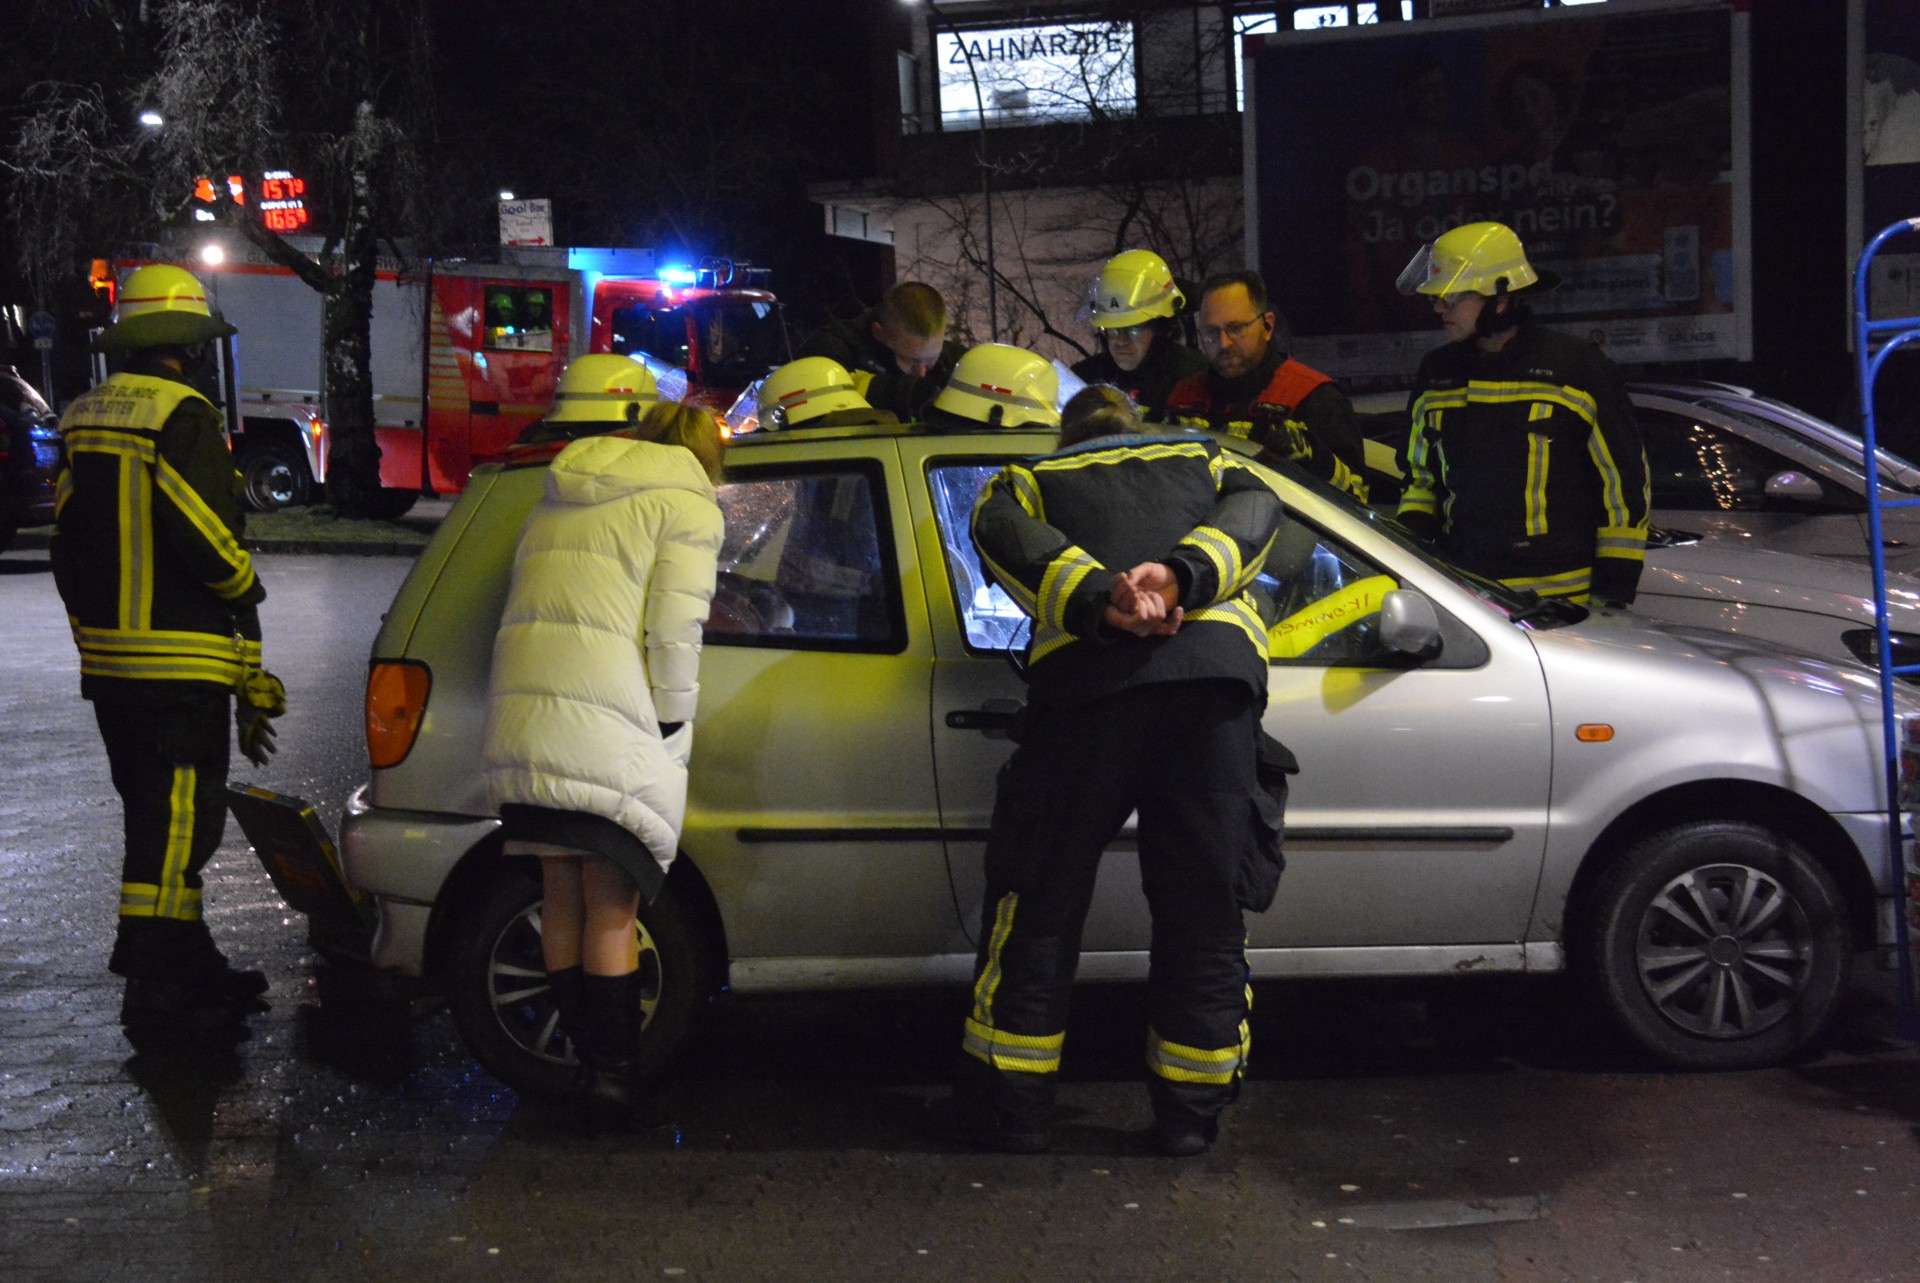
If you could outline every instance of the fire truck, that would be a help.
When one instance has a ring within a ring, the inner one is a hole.
[[[630,354],[653,370],[663,396],[724,412],[750,383],[791,356],[779,300],[766,288],[767,270],[723,259],[664,264],[652,250],[507,246],[496,263],[459,260],[380,261],[372,312],[371,369],[384,515],[399,515],[420,496],[459,493],[475,465],[497,456],[549,408],[559,374],[569,360],[588,351]],[[194,272],[208,287],[209,302],[237,327],[227,387],[234,454],[250,506],[265,510],[307,502],[325,480],[328,464],[321,295],[238,237],[216,240],[203,236],[186,252],[150,250],[112,262],[115,279],[145,262],[171,261]],[[318,254],[320,238],[288,237],[297,250]]]

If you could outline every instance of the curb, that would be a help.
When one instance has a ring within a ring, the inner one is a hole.
[[[426,547],[425,543],[411,544],[394,541],[334,541],[246,538],[243,543],[250,553],[266,553],[417,557]],[[17,550],[48,550],[52,535],[46,529],[20,530],[7,547]]]

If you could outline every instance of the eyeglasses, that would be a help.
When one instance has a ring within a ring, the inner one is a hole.
[[[1222,343],[1229,340],[1237,342],[1247,334],[1249,330],[1263,321],[1265,317],[1255,317],[1215,327],[1202,325],[1198,329],[1198,338],[1203,345],[1218,346]]]
[[[1153,331],[1152,323],[1143,323],[1134,326],[1109,328],[1105,333],[1109,341],[1137,342],[1150,336]]]

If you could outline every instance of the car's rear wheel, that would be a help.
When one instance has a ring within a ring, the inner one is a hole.
[[[560,1030],[541,954],[541,887],[529,877],[504,876],[457,923],[449,954],[448,999],[456,1024],[476,1059],[498,1079],[522,1093],[549,1096],[564,1095],[577,1062],[573,1047]],[[642,904],[636,918],[643,1027],[638,1055],[643,1073],[656,1075],[668,1065],[710,989],[706,952],[699,928],[670,880],[652,904]]]
[[[1850,942],[1842,896],[1833,877],[1794,840],[1752,822],[1705,821],[1680,825],[1642,840],[1601,875],[1583,947],[1598,995],[1628,1035],[1641,1047],[1669,1063],[1689,1068],[1736,1069],[1779,1063],[1815,1040],[1834,1009],[1844,978]]]
[[[240,463],[244,493],[249,506],[258,511],[270,512],[308,502],[311,490],[311,477],[306,459],[298,449],[282,440],[271,439],[255,445],[243,453]]]

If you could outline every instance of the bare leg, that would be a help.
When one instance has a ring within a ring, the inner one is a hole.
[[[579,942],[579,955],[587,975],[622,977],[636,970],[638,959],[634,920],[638,905],[638,890],[613,862],[590,856],[579,862],[585,925]]]
[[[584,916],[582,881],[582,859],[577,857],[546,856],[541,858],[544,900],[541,913],[543,959],[548,973],[582,965],[582,935]]]

